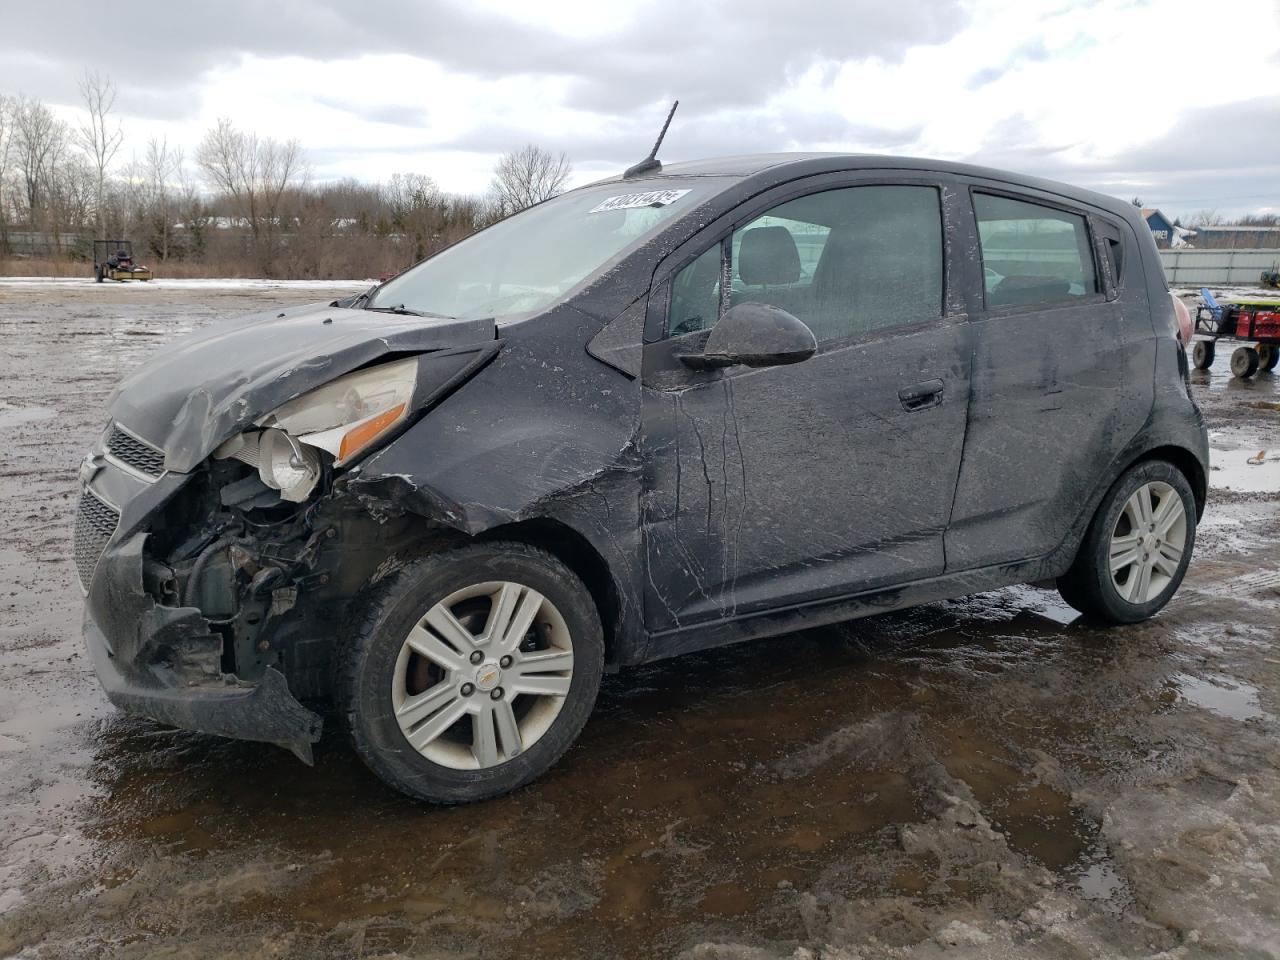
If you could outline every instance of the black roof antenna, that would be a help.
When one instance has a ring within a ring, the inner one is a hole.
[[[662,163],[655,158],[666,133],[679,102],[677,99],[672,106],[650,153],[644,160],[626,169],[623,175],[623,179],[631,179],[649,173],[662,170]]]

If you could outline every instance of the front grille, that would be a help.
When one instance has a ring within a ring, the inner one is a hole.
[[[125,432],[113,424],[106,440],[106,451],[110,456],[129,467],[149,477],[160,477],[164,472],[164,453],[159,450]]]
[[[81,495],[76,516],[73,545],[73,555],[82,587],[88,590],[95,567],[118,523],[119,513],[86,489]]]

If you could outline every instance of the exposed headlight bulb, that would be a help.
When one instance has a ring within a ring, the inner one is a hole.
[[[319,456],[315,450],[301,445],[283,429],[268,429],[261,433],[259,441],[259,476],[265,484],[280,491],[282,499],[292,502],[301,502],[310,494],[319,480],[321,471]]]
[[[286,403],[254,422],[257,428],[229,438],[212,453],[216,459],[234,458],[256,468],[264,484],[280,491],[282,499],[293,502],[303,502],[317,486],[322,472],[320,450],[330,454],[334,468],[343,468],[372,449],[407,421],[416,387],[418,361],[414,358],[389,362],[347,374]]]

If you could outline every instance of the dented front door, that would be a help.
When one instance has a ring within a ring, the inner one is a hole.
[[[950,515],[963,444],[969,395],[969,328],[965,311],[949,299],[933,318],[904,316],[899,326],[821,344],[818,353],[802,363],[758,369],[736,366],[717,371],[690,370],[678,354],[696,349],[706,330],[676,335],[645,347],[642,450],[646,466],[643,508],[646,570],[645,618],[649,631],[658,635],[692,625],[841,596],[943,573],[943,536]],[[655,291],[655,309],[667,310],[670,286]],[[735,243],[723,245],[726,271],[732,256]]]
[[[721,378],[674,389],[645,389],[649,483],[645,504],[648,571],[646,617],[651,630],[745,614],[940,574],[944,567],[943,534],[950,512],[963,441],[968,389],[965,325],[950,324],[828,352],[799,364],[761,370],[733,369]],[[942,402],[927,409],[908,410],[899,396],[906,386],[941,379]]]

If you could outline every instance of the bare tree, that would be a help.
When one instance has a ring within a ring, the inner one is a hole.
[[[8,96],[0,93],[0,182],[4,179],[7,168],[13,132],[12,116],[14,105]]]
[[[411,259],[415,262],[424,258],[432,247],[432,241],[439,230],[443,206],[441,192],[432,178],[421,174],[405,174],[395,173],[384,189],[384,199],[388,207],[392,227],[412,244]]]
[[[504,154],[494,169],[491,190],[498,215],[506,216],[555,196],[562,191],[572,172],[572,165],[563,151],[557,156],[534,144],[527,144],[524,148]]]
[[[439,202],[442,195],[438,186],[430,176],[413,173],[408,174],[394,173],[384,189],[384,199],[391,209],[392,216],[398,220],[408,215],[411,211],[428,207]]]
[[[228,118],[222,118],[205,136],[197,149],[197,161],[214,188],[225,195],[249,228],[260,269],[269,277],[275,252],[276,237],[281,227],[282,202],[288,190],[298,187],[306,181],[305,165],[300,146],[295,139],[282,142],[237,130]]]
[[[176,216],[183,187],[183,152],[178,148],[169,148],[166,138],[151,138],[142,166],[142,186],[143,204],[151,235],[150,243],[153,254],[162,261],[169,260]]]
[[[0,94],[0,252],[8,252],[8,226],[7,175],[13,131],[12,117],[14,105],[10,97]]]
[[[96,194],[96,176],[92,164],[82,154],[66,152],[51,167],[46,188],[46,206],[50,231],[54,235],[55,244],[62,233],[79,234],[91,224]]]
[[[35,227],[40,216],[42,196],[49,186],[58,161],[65,149],[67,141],[67,128],[44,103],[21,95],[12,111],[14,164],[24,188],[28,219]]]
[[[96,175],[96,187],[94,198],[96,225],[99,236],[103,233],[106,171],[123,141],[123,132],[118,121],[113,124],[110,118],[118,92],[114,81],[95,70],[86,69],[79,81],[79,90],[90,120],[79,128],[79,141],[95,167]]]
[[[199,188],[188,167],[179,162],[177,176],[177,196],[179,207],[179,214],[183,232],[181,248],[183,257],[202,257],[205,253],[208,229],[211,221],[211,213]]]
[[[1191,227],[1215,226],[1225,223],[1225,218],[1215,209],[1204,209],[1194,213],[1188,222]]]

